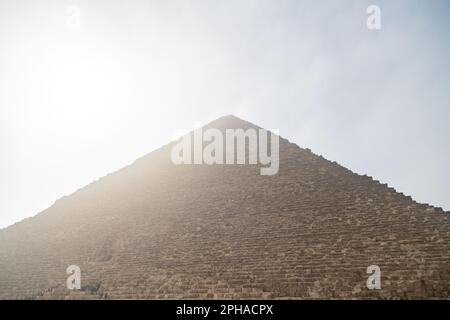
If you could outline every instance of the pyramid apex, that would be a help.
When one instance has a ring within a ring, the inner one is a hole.
[[[230,114],[218,118],[209,123],[204,127],[208,128],[227,129],[236,129],[240,128],[244,129],[253,128],[259,128],[259,127],[234,115]]]

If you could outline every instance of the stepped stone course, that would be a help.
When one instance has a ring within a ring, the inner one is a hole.
[[[0,299],[121,299],[312,298],[401,298],[450,298],[450,215],[439,208],[419,203],[368,176],[360,176],[280,137],[280,168],[277,175],[261,176],[259,165],[174,165],[170,160],[171,143],[138,160],[131,165],[100,179],[70,195],[61,199],[42,213],[0,231]],[[66,289],[66,267],[77,264],[82,270],[82,288],[78,292]],[[367,269],[371,264],[381,267],[382,289],[377,291],[366,289]],[[251,128],[256,126],[231,116],[218,119],[207,126],[217,128]]]

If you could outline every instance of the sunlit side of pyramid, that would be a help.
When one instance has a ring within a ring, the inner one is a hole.
[[[280,167],[278,175],[262,176],[258,165],[173,165],[170,159],[171,144],[164,146],[124,168],[97,181],[58,201],[54,205],[38,215],[0,231],[0,299],[129,298],[441,298],[450,298],[450,223],[448,214],[437,208],[415,202],[410,198],[367,176],[360,176],[280,137]],[[82,269],[82,290],[72,292],[66,288],[66,267],[77,264]],[[210,123],[207,127],[248,129],[256,126],[232,116],[227,116]],[[381,290],[368,290],[366,268],[371,265],[379,265],[382,277]]]

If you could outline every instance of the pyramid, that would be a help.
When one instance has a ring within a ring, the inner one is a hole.
[[[356,174],[334,162],[329,161],[280,137],[279,144],[279,172],[275,175],[260,175],[260,165],[174,165],[170,159],[173,142],[57,201],[49,208],[35,216],[0,231],[0,299],[133,299],[300,298],[355,298],[368,299],[391,298],[450,298],[450,221],[448,213],[427,204],[421,204],[370,177]],[[260,128],[233,116],[225,116],[210,123],[204,128]],[[72,265],[80,266],[81,274],[81,289],[68,290],[66,268]],[[378,266],[381,273],[381,288],[368,289],[368,266]]]

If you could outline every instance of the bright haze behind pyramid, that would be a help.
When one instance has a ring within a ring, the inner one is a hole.
[[[448,214],[437,208],[424,204],[420,204],[371,178],[356,174],[280,137],[280,166],[278,174],[271,176],[259,175],[259,165],[174,165],[169,158],[173,142],[137,160],[131,165],[100,179],[62,199],[40,214],[0,231],[0,298],[292,298],[329,297],[352,298],[422,298],[427,297],[448,298],[450,286],[450,223]],[[253,124],[228,115],[212,122],[204,128],[259,128]],[[66,289],[66,268],[71,265],[80,266],[82,274],[82,288],[78,292]],[[366,287],[367,267],[373,265],[380,266],[383,281],[381,290],[370,290]]]

